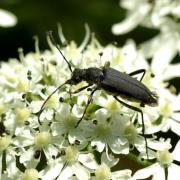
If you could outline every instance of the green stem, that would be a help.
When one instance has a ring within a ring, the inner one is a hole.
[[[143,167],[149,166],[153,164],[150,160],[142,159],[136,155],[132,153],[129,153],[128,156],[128,158],[143,166],[145,166]]]

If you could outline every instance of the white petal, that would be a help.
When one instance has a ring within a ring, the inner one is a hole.
[[[126,170],[123,170],[112,172],[112,180],[118,180],[116,179],[125,180],[130,179],[132,172],[132,171],[128,169],[124,169]]]
[[[102,152],[103,151],[105,147],[105,143],[98,139],[95,139],[91,141],[91,145],[94,146],[96,146],[97,150],[97,151]]]
[[[79,180],[89,180],[90,176],[90,174],[88,170],[78,163],[77,163],[72,166],[73,172],[76,176],[78,179]]]
[[[87,46],[88,42],[90,38],[91,32],[90,34],[90,30],[88,24],[85,24],[85,27],[86,33],[83,41],[79,47],[78,49],[81,53]]]
[[[50,157],[51,159],[53,155],[54,156],[56,157],[58,153],[59,152],[57,148],[51,144],[49,144],[47,148],[44,148],[44,153],[47,159],[50,160]]]
[[[168,80],[173,78],[178,77],[180,76],[179,71],[180,73],[180,64],[179,63],[177,64],[169,65],[167,69],[165,71],[163,75],[164,76],[164,80]]]
[[[18,137],[13,140],[14,144],[16,143],[16,145],[21,147],[24,146],[29,146],[33,144],[34,144],[34,136],[30,130],[31,129],[25,128],[21,128],[20,131],[18,131],[16,135]]]
[[[161,122],[163,126],[162,126],[161,130],[162,132],[166,132],[171,128],[172,120],[167,117],[164,117],[162,122]]]
[[[167,141],[164,142],[153,140],[149,141],[148,142],[148,147],[152,148],[150,149],[154,149],[160,151],[161,151],[165,149],[170,149],[171,148],[171,144]]]
[[[121,0],[120,2],[120,6],[125,9],[129,10],[133,10],[134,9],[138,6],[142,4],[142,0],[141,2],[139,1],[125,0]]]
[[[91,169],[96,169],[98,165],[95,160],[95,159],[94,155],[89,153],[90,154],[80,154],[78,159],[82,164]]]
[[[176,112],[178,113],[173,113],[172,118],[173,119],[178,122],[180,123],[180,113]]]
[[[8,11],[1,9],[0,10],[0,26],[4,27],[8,27],[15,26],[17,22],[17,17],[15,15]]]
[[[44,101],[32,101],[30,105],[32,112],[33,113],[35,113],[39,112],[40,109]]]
[[[165,173],[164,168],[160,167],[162,168],[158,168],[160,169],[154,174],[153,173],[153,177],[152,180],[165,180]]]
[[[96,118],[96,119],[100,121],[101,124],[103,122],[101,121],[106,121],[106,119],[107,119],[109,115],[108,116],[108,111],[106,109],[102,108],[100,109],[95,112]]]
[[[7,169],[6,170],[10,177],[13,177],[19,173],[19,171],[16,165],[16,161],[15,156],[14,156],[9,153],[7,153],[6,156],[6,163]]]
[[[24,152],[22,154],[20,157],[20,163],[24,163],[32,160],[34,155],[35,151],[33,147],[30,148]]]
[[[174,159],[178,161],[180,161],[180,140],[179,140],[175,147],[174,151],[172,152],[173,158]]]
[[[179,180],[180,176],[180,166],[176,165],[177,164],[172,163],[170,167],[168,169],[168,180]]]
[[[118,35],[126,33],[137,27],[141,21],[145,18],[146,15],[149,11],[151,7],[147,4],[143,5],[145,6],[140,6],[138,10],[138,8],[123,21],[120,23],[115,24],[112,26],[112,30],[113,34]]]
[[[151,134],[161,131],[162,129],[166,124],[166,123],[167,122],[163,121],[165,123],[160,123],[162,124],[148,126],[146,129],[146,134]]]
[[[51,126],[52,133],[54,136],[61,135],[66,132],[66,129],[64,127],[62,122],[53,122]]]
[[[44,180],[55,179],[60,173],[63,166],[64,165],[60,163],[56,163],[56,164],[51,165],[49,169],[48,169],[46,174],[43,176],[42,180]]]
[[[180,136],[180,123],[179,123],[175,121],[171,120],[171,130],[175,133]]]
[[[75,144],[73,143],[77,140],[81,143],[78,145],[78,149],[82,149],[85,148],[88,144],[89,143],[88,140],[82,132],[81,129],[77,128],[72,129],[70,130],[68,135],[68,139],[70,143],[71,144]]]
[[[66,166],[62,171],[57,179],[58,180],[70,180],[68,179],[72,176],[74,172],[72,170],[70,166]]]
[[[58,33],[60,40],[62,44],[65,44],[67,41],[63,33],[62,27],[60,23],[58,23]]]
[[[176,95],[178,96],[174,96],[173,102],[171,106],[172,106],[173,111],[179,111],[180,109],[179,105],[180,103],[180,94]]]
[[[72,109],[72,113],[77,117],[79,118],[83,116],[82,115],[84,108],[83,107],[76,104],[75,104]]]
[[[145,57],[150,58],[152,57],[159,48],[159,45],[162,39],[162,37],[158,35],[159,36],[156,36],[153,38],[149,40],[144,42],[144,43],[141,44],[141,48],[143,53]]]
[[[93,100],[95,104],[96,104],[103,107],[107,104],[107,99],[105,97],[101,96],[96,96],[98,97],[93,99],[95,100]]]
[[[111,137],[111,138],[108,142],[108,144],[113,152],[116,154],[121,154],[119,153],[128,154],[129,152],[129,144],[126,138],[121,137],[119,138],[115,137]]]
[[[108,167],[112,167],[116,165],[119,161],[119,158],[115,158],[114,156],[104,152],[103,153],[101,157],[101,164],[103,164],[103,163],[107,165]]]
[[[147,178],[156,173],[161,169],[159,164],[157,163],[154,164],[145,168],[139,170],[135,172],[134,176],[132,176],[136,179],[143,179]]]
[[[155,53],[151,64],[153,72],[156,76],[157,77],[162,77],[162,76],[164,73],[164,71],[168,66],[171,61],[174,57],[176,53],[176,49],[174,48],[174,44],[175,42],[170,39],[167,39],[166,42],[158,42],[161,43],[161,47],[160,45],[159,47],[156,53]]]

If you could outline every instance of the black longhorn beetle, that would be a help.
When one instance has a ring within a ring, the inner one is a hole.
[[[123,101],[118,98],[119,97],[127,100],[132,102],[136,102],[140,103],[140,106],[143,107],[146,105],[154,107],[158,105],[158,96],[153,92],[152,92],[141,82],[146,72],[146,69],[140,69],[135,71],[128,74],[118,71],[110,67],[110,63],[106,63],[104,67],[100,68],[95,67],[91,67],[84,69],[76,68],[72,71],[71,65],[61,51],[58,45],[55,41],[53,37],[52,32],[49,32],[48,35],[54,45],[58,50],[67,64],[71,73],[71,78],[64,83],[57,87],[47,98],[42,105],[38,114],[38,120],[41,125],[40,119],[40,115],[44,109],[46,103],[56,91],[66,84],[75,85],[83,81],[85,81],[89,84],[73,92],[73,94],[82,91],[93,85],[97,85],[93,90],[92,88],[90,94],[82,116],[77,123],[76,126],[77,127],[84,117],[84,116],[89,105],[96,90],[101,89],[105,90],[109,94],[113,96],[120,104],[141,114],[142,124],[142,133],[145,139],[146,151],[148,157],[147,144],[147,140],[144,134],[145,132],[145,128],[143,114],[142,110],[140,108],[130,105]],[[139,81],[131,76],[143,73]]]

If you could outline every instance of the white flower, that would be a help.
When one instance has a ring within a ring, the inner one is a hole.
[[[88,143],[83,134],[83,132],[80,128],[76,128],[77,123],[79,119],[71,110],[71,106],[67,104],[63,103],[62,103],[58,111],[55,116],[55,120],[51,125],[52,134],[55,136],[67,135],[68,139],[71,144],[73,144],[77,141],[79,142],[78,147],[78,148],[82,148],[88,145],[86,144]]]
[[[111,67],[127,74],[140,68],[145,68],[147,72],[142,82],[152,91],[157,91],[160,97],[158,107],[140,107],[138,103],[126,101],[131,105],[142,109],[144,116],[145,134],[149,134],[147,141],[149,159],[145,160],[149,163],[155,159],[158,159],[157,166],[163,163],[163,156],[169,153],[168,151],[173,145],[170,140],[161,139],[160,131],[166,131],[170,129],[178,134],[179,126],[179,96],[171,92],[173,88],[167,88],[168,83],[164,81],[177,75],[177,71],[173,73],[168,70],[170,58],[161,64],[155,63],[155,57],[150,66],[146,61],[142,49],[137,49],[135,43],[131,40],[126,43],[122,48],[117,47],[111,44],[104,47],[93,36],[89,44],[90,32],[86,25],[86,35],[82,44],[78,47],[74,41],[62,47],[60,53],[55,47],[48,36],[48,40],[51,50],[47,50],[43,52],[39,51],[38,42],[36,38],[36,52],[24,55],[20,48],[19,55],[20,62],[16,59],[12,59],[8,62],[1,63],[0,72],[0,145],[2,167],[0,167],[3,171],[2,178],[8,178],[12,175],[15,180],[21,177],[25,179],[30,177],[46,179],[107,179],[133,179],[130,169],[119,169],[116,171],[112,171],[117,163],[121,154],[127,157],[134,156],[136,160],[147,157],[144,137],[141,135],[143,126],[141,117],[134,111],[123,106],[114,99],[109,93],[99,89],[95,92],[88,107],[85,111],[89,96],[96,84],[77,93],[78,89],[88,85],[87,82],[82,82],[77,85],[63,84],[71,79],[72,74],[71,69],[77,68],[84,69],[91,67],[98,67],[100,69],[110,61]],[[60,27],[59,32],[62,43],[67,42]],[[153,78],[152,75],[162,64],[162,71]],[[171,155],[169,155],[169,164],[172,166]],[[65,60],[66,60],[73,66],[70,69]],[[140,79],[142,74],[132,77]],[[132,8],[131,4],[127,5]],[[175,69],[171,66],[171,70]],[[77,127],[79,120],[81,121]],[[38,173],[35,169],[39,169]],[[63,53],[64,57],[60,54]]]
[[[63,150],[62,148],[62,153],[61,157],[56,159],[53,161],[49,163],[49,168],[44,171],[43,180],[53,179],[57,178],[59,180],[64,179],[62,180],[66,180],[70,178],[74,175],[80,180],[88,180],[90,177],[90,169],[96,169],[97,165],[92,154],[84,154],[79,151],[78,150],[76,147],[72,146],[68,146]]]
[[[114,25],[112,28],[113,33],[118,34],[122,34],[130,31],[136,27],[140,24],[149,27],[161,28],[165,30],[168,26],[168,22],[171,20],[175,22],[175,19],[168,17],[168,15],[172,15],[174,17],[179,17],[178,13],[174,13],[175,11],[179,9],[180,4],[179,4],[178,0],[173,1],[167,0],[152,1],[152,2],[144,0],[132,0],[134,1],[127,0],[123,0],[120,2],[120,6],[128,10],[128,15],[126,19],[122,22]]]
[[[111,180],[109,179],[116,180],[120,179],[123,180],[130,180],[131,178],[131,170],[123,170],[112,172],[111,171],[109,167],[105,164],[103,164],[98,167],[97,168],[95,172],[96,180]]]
[[[53,136],[49,131],[49,127],[48,123],[44,123],[43,125],[39,127],[39,132],[34,129],[25,128],[21,131],[19,133],[14,139],[14,141],[13,141],[16,146],[20,151],[19,158],[20,163],[21,163],[27,168],[35,168],[39,162],[40,161],[40,157],[44,156],[44,158],[48,161],[50,161],[55,155],[56,157],[59,151],[58,147],[57,146],[61,147],[64,141],[64,138],[60,136]]]
[[[101,152],[105,149],[107,152],[108,146],[114,153],[118,154],[120,153],[127,154],[129,151],[129,146],[128,141],[124,134],[123,134],[119,128],[120,126],[121,121],[125,120],[126,121],[130,120],[128,116],[121,116],[119,113],[118,118],[118,119],[113,118],[108,115],[108,111],[104,109],[98,109],[100,110],[96,111],[96,116],[95,120],[91,121],[90,123],[85,121],[81,128],[85,129],[86,133],[85,136],[90,138],[91,140],[91,145],[96,147],[99,152]]]
[[[0,168],[1,172],[0,175],[0,179],[3,179],[4,177],[11,178],[16,178],[18,173],[20,172],[17,166],[16,165],[16,156],[20,154],[17,151],[15,144],[13,142],[12,137],[4,133],[4,135],[0,137],[0,161],[1,165]],[[4,152],[6,152],[6,156],[4,156]],[[2,128],[2,126],[0,127]],[[4,129],[0,129],[2,130]]]
[[[120,160],[111,155],[107,155],[106,153],[103,153],[101,157],[101,164],[97,166],[96,170],[95,171],[95,176],[94,178],[92,177],[93,180],[95,179],[98,180],[104,179],[105,180],[111,180],[109,179],[116,180],[120,179],[125,180],[130,180],[131,178],[131,172],[132,174],[131,170],[127,169],[116,171],[111,172],[111,167],[116,166],[118,162]]]
[[[137,171],[134,175],[133,177],[136,179],[144,179],[150,177],[148,176],[152,176],[154,180],[157,179],[165,179],[169,180],[173,179],[178,180],[180,176],[180,167],[174,163],[173,164],[173,160],[177,160],[178,161],[180,160],[179,155],[180,141],[179,141],[176,146],[173,152],[171,153],[166,149],[162,150],[157,152],[157,162],[153,164],[152,165]],[[166,174],[165,172],[167,167],[167,178],[165,178]]]
[[[32,169],[26,169],[24,173],[22,174],[21,179],[24,180],[30,179],[33,180],[38,180],[39,177],[38,172],[36,169],[30,168]]]
[[[0,26],[3,27],[8,27],[15,26],[17,23],[17,17],[12,13],[6,10],[2,9],[0,9]]]
[[[121,0],[120,6],[126,9],[128,14],[126,19],[120,23],[113,25],[112,30],[113,34],[123,34],[128,32],[140,25],[152,28],[160,29],[160,33],[151,39],[147,41],[140,44],[140,46],[145,57],[149,58],[153,57],[153,61],[152,66],[157,70],[153,72],[161,75],[162,71],[166,78],[171,78],[179,76],[178,73],[180,69],[179,62],[175,65],[171,65],[164,73],[164,65],[169,64],[170,62],[180,50],[180,43],[179,38],[180,40],[180,34],[179,21],[177,20],[179,17],[178,13],[180,8],[180,4],[178,0],[171,1],[169,0],[148,1],[144,0]],[[153,63],[159,63],[160,67]]]
[[[132,1],[128,0],[122,0],[120,4],[122,7],[127,9],[130,10],[130,11],[126,20],[120,23],[113,25],[112,30],[113,33],[115,34],[119,34],[126,33],[131,30],[138,26],[146,17],[149,12],[150,12],[151,8],[150,3],[149,3],[145,0],[136,0]]]

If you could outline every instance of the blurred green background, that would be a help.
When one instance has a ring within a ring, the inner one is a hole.
[[[9,28],[0,28],[0,60],[6,60],[10,57],[18,57],[17,48],[22,47],[25,53],[30,51],[34,51],[34,42],[32,38],[34,35],[38,35],[40,42],[40,49],[48,48],[46,40],[45,32],[48,30],[53,30],[57,35],[57,22],[60,22],[62,25],[64,34],[68,40],[75,40],[79,45],[82,40],[84,36],[85,32],[84,25],[87,21],[91,30],[91,31],[95,32],[97,39],[104,45],[109,43],[116,42],[121,46],[127,39],[131,38],[135,39],[137,43],[139,43],[153,36],[157,32],[143,28],[138,28],[132,32],[128,34],[121,36],[114,36],[111,32],[111,26],[116,23],[122,20],[125,16],[125,11],[119,7],[119,0],[0,0],[0,8],[2,8],[10,11],[16,15],[18,19],[18,23],[15,27]]]

